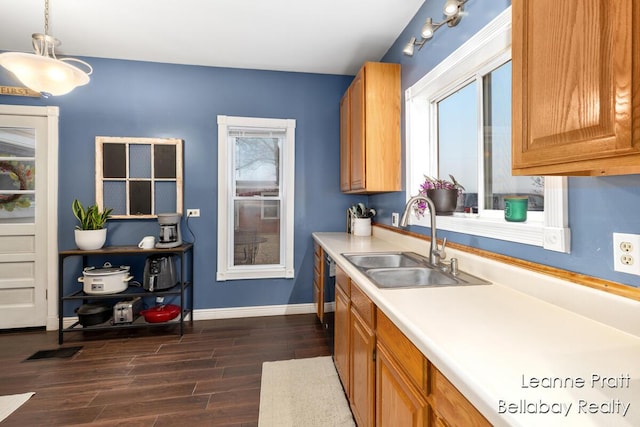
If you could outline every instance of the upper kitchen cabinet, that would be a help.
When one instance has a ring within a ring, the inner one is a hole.
[[[513,113],[512,165],[513,175],[588,175],[592,176],[640,173],[640,30],[640,2],[633,0],[572,0],[559,2],[555,0],[512,0]]]
[[[341,148],[341,191],[349,193],[369,193],[399,191],[401,186],[400,106],[401,101],[400,64],[366,62],[359,71],[343,97],[340,104],[341,126],[340,130]]]

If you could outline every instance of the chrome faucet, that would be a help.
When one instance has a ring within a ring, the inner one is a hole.
[[[440,267],[440,261],[446,258],[445,248],[447,239],[446,236],[443,240],[442,248],[438,248],[436,228],[436,222],[435,207],[433,201],[426,196],[422,195],[417,195],[410,198],[406,204],[400,222],[400,226],[407,227],[410,210],[416,202],[421,200],[426,202],[429,208],[430,220],[431,238],[429,254],[429,260],[432,265],[436,267]]]

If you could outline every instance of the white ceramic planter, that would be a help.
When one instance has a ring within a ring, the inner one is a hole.
[[[371,236],[371,218],[353,218],[352,227],[352,231],[353,235],[358,236]]]
[[[75,240],[77,247],[82,250],[92,250],[99,249],[103,247],[106,241],[107,229],[103,228],[98,230],[74,230]]]

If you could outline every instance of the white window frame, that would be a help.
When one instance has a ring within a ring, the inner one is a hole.
[[[424,175],[437,176],[438,162],[437,102],[446,94],[471,82],[478,73],[485,73],[500,66],[511,58],[511,6],[502,13],[417,82],[405,91],[406,131],[406,200],[417,193],[419,186],[424,180]],[[508,222],[494,212],[486,211],[477,216],[469,217],[457,212],[452,216],[437,216],[437,229],[445,230],[538,246],[548,250],[570,253],[570,231],[568,223],[567,177],[545,177],[544,199],[545,203],[544,213],[530,212],[528,220],[523,223]],[[428,215],[419,219],[412,213],[409,224],[429,227]],[[482,126],[478,125],[479,140],[482,140]]]
[[[295,165],[295,134],[296,120],[290,119],[258,118],[217,115],[218,129],[218,232],[217,281],[248,279],[279,278],[294,278],[294,187]],[[229,127],[234,127],[285,130],[286,134],[284,143],[281,149],[282,161],[281,166],[282,181],[280,187],[282,193],[281,226],[281,257],[282,263],[277,265],[233,265],[233,232],[234,228],[233,181],[234,177],[233,156],[233,146],[230,142],[229,133]]]

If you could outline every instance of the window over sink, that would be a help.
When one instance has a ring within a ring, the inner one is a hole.
[[[407,200],[418,192],[425,175],[447,179],[452,175],[465,187],[454,216],[437,216],[437,228],[442,229],[538,246],[551,250],[568,253],[570,249],[570,231],[568,227],[567,177],[513,177],[511,171],[511,8],[509,8],[407,90],[405,94],[407,141],[406,159],[407,169]],[[529,200],[527,221],[522,223],[504,221],[504,196],[526,196]],[[429,226],[428,218],[412,216],[411,224]]]

